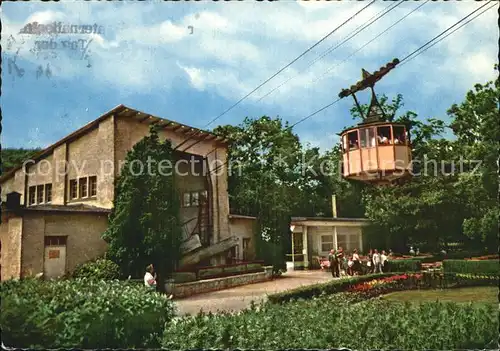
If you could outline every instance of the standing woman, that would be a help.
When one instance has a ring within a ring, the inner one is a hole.
[[[359,275],[361,271],[361,263],[357,249],[354,249],[353,252],[352,259],[354,264],[353,265],[353,271],[355,275]]]
[[[373,255],[373,251],[374,250],[370,249],[368,255],[368,259],[367,263],[368,269],[368,274],[374,273],[373,272],[374,268]]]

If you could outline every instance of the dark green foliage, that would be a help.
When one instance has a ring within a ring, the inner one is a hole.
[[[174,272],[172,275],[172,279],[174,279],[174,282],[177,283],[185,283],[192,282],[197,280],[196,273],[190,272]]]
[[[233,275],[251,273],[262,272],[264,267],[259,263],[255,263],[253,264],[243,265],[239,265],[224,267],[205,268],[198,271],[198,279],[210,279],[218,277],[230,276]]]
[[[108,280],[119,279],[121,276],[120,268],[117,264],[110,260],[99,258],[99,259],[92,261],[84,263],[76,267],[72,274],[72,278],[85,278],[97,280]]]
[[[300,298],[305,299],[320,296],[324,294],[332,294],[345,291],[346,290],[353,285],[378,278],[391,276],[395,273],[381,273],[377,274],[372,274],[368,275],[345,278],[338,280],[333,280],[328,282],[305,286],[270,295],[268,296],[268,300],[272,303],[281,303]]]
[[[407,259],[389,260],[389,268],[391,272],[417,272],[421,270],[422,260],[420,259],[414,258],[412,259]]]
[[[1,292],[2,312],[0,316],[0,326],[2,330],[2,340],[5,345],[33,349],[62,348],[68,349],[75,348],[151,348],[158,347],[157,338],[162,332],[164,324],[174,316],[173,303],[158,293],[147,291],[144,286],[117,281],[100,281],[80,279],[73,280],[45,281],[28,279],[19,281],[1,282]]]
[[[2,160],[1,164],[2,174],[8,171],[17,166],[23,165],[21,164],[30,158],[41,150],[40,148],[32,149],[28,149],[18,148],[20,149],[12,148],[3,148],[1,151],[1,160]]]
[[[414,169],[415,177],[409,182],[403,185],[391,188],[367,187],[364,191],[364,201],[367,217],[371,219],[373,224],[367,231],[366,243],[373,247],[387,247],[399,252],[407,253],[410,245],[417,246],[423,251],[438,251],[444,248],[448,251],[447,243],[463,243],[468,250],[478,250],[483,254],[487,252],[496,252],[498,244],[498,219],[500,215],[497,198],[498,190],[497,164],[500,134],[499,111],[500,84],[498,80],[482,85],[478,83],[461,104],[452,106],[448,112],[451,121],[449,125],[438,119],[419,120],[415,112],[410,111],[392,120],[405,123],[411,129],[414,166],[421,165],[421,170]],[[398,111],[403,105],[400,95],[390,103],[385,96],[381,99],[387,108],[393,112]],[[456,140],[449,140],[442,137],[447,132],[452,132]],[[353,109],[353,116],[358,113]]]
[[[493,305],[482,305],[478,306],[439,302],[415,304],[375,300],[363,301],[364,297],[354,294],[336,294],[308,300],[297,301],[282,305],[265,304],[257,306],[238,314],[200,314],[196,316],[182,318],[174,323],[169,323],[165,331],[162,346],[169,349],[321,349],[346,348],[360,350],[389,349],[467,349],[495,347],[498,334],[498,312]]]
[[[222,268],[205,268],[207,269],[202,269],[198,271],[198,279],[211,279],[211,278],[223,275],[224,269]]]
[[[253,263],[251,264],[247,264],[247,272],[256,272],[263,271],[263,266],[259,263]]]
[[[169,141],[161,142],[158,136],[158,131],[152,126],[150,134],[135,145],[127,155],[125,164],[117,181],[115,187],[114,209],[110,216],[110,225],[102,237],[109,243],[107,257],[118,263],[124,275],[139,277],[143,275],[147,265],[153,263],[158,274],[159,286],[163,286],[161,281],[169,276],[174,270],[180,257],[181,229],[179,218],[179,199],[177,195],[175,184],[174,169],[159,171],[159,165],[175,164],[172,148]],[[150,162],[152,166],[148,170]]]
[[[443,260],[443,271],[446,273],[481,274],[485,274],[486,275],[490,274],[495,275],[500,275],[500,264],[499,260],[480,260],[476,261],[472,260]]]

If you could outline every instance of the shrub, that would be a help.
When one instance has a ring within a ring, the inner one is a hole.
[[[198,271],[198,279],[210,279],[214,277],[221,276],[223,273],[223,269],[222,267],[218,267],[216,268],[208,268],[202,269]]]
[[[378,278],[392,276],[394,273],[381,273],[377,274],[373,274],[340,279],[341,280],[333,280],[328,282],[305,286],[270,295],[268,296],[268,300],[272,303],[281,303],[297,299],[307,299],[325,294],[332,294],[345,291],[356,284],[371,280]]]
[[[106,259],[100,258],[93,261],[86,262],[76,267],[72,275],[73,278],[85,278],[99,280],[108,280],[119,279],[121,276],[120,269],[118,265],[112,261]]]
[[[135,285],[120,281],[98,281],[86,279],[43,281],[32,279],[25,279],[18,281],[1,282],[2,312],[0,316],[0,324],[4,344],[22,348],[127,348],[158,347],[158,339],[165,323],[173,317],[174,312],[172,302],[156,292],[145,290],[144,286]]]
[[[196,273],[192,272],[175,272],[173,273],[172,274],[172,279],[174,279],[174,282],[177,283],[185,283],[192,282],[197,280]]]
[[[500,275],[500,265],[498,260],[482,260],[478,261],[468,260],[443,260],[443,271],[446,273],[481,274],[485,274]]]
[[[168,324],[165,330],[162,346],[167,349],[321,349],[345,348],[360,350],[387,349],[480,349],[496,346],[499,324],[497,312],[494,305],[483,305],[479,306],[437,302],[416,304],[376,300],[364,301],[354,294],[337,294],[309,300],[292,302],[285,306],[268,304],[257,306],[237,314],[201,314],[190,317],[185,317]]]
[[[228,275],[232,274],[245,273],[246,269],[244,265],[236,265],[234,266],[225,267],[224,269],[224,273]]]
[[[258,263],[249,263],[251,264],[247,264],[247,272],[250,273],[263,271],[264,268],[263,268],[262,264]]]
[[[421,270],[422,264],[422,260],[417,258],[411,258],[413,259],[389,260],[388,262],[388,266],[391,272],[417,272]]]

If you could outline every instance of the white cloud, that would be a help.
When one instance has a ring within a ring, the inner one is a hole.
[[[312,1],[273,3],[247,2],[197,4],[194,8],[181,5],[166,7],[162,4],[142,3],[137,8],[134,4],[122,3],[114,4],[66,3],[54,4],[54,10],[26,14],[22,20],[9,18],[3,11],[4,32],[1,40],[4,48],[9,35],[15,35],[28,22],[98,23],[105,26],[105,35],[89,34],[92,70],[86,67],[87,61],[76,59],[68,53],[58,52],[53,65],[59,77],[76,80],[91,72],[96,83],[112,87],[127,95],[157,89],[167,92],[178,78],[187,78],[193,88],[200,91],[211,91],[230,101],[237,101],[326,34],[368,3]],[[430,2],[345,62],[344,59],[421,3],[405,2],[351,40],[308,68],[311,61],[328,48],[334,46],[348,36],[359,26],[393,4],[379,1],[365,10],[295,64],[249,97],[247,102],[263,108],[273,107],[281,114],[305,115],[334,100],[340,89],[355,83],[360,77],[361,67],[372,71],[396,57],[402,58],[483,3],[461,1],[460,5]],[[473,84],[494,78],[492,66],[496,59],[497,44],[496,40],[495,11],[491,10],[394,73],[380,85],[396,90],[409,85],[417,92],[424,94],[434,94],[438,91],[464,91],[471,88]],[[18,55],[36,65],[41,61],[26,49]],[[260,97],[290,78],[294,77],[272,94],[259,101]],[[23,46],[29,48],[37,38],[32,35]],[[180,8],[187,9],[183,14],[169,12]],[[187,27],[193,25],[193,35]],[[15,53],[14,46],[9,53]]]

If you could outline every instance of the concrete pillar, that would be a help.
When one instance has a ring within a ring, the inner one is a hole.
[[[308,269],[309,268],[309,264],[308,245],[308,228],[305,224],[303,227],[303,245],[304,265],[304,269]]]
[[[338,248],[338,244],[337,231],[337,226],[335,225],[333,226],[334,232],[334,247],[337,251]]]

